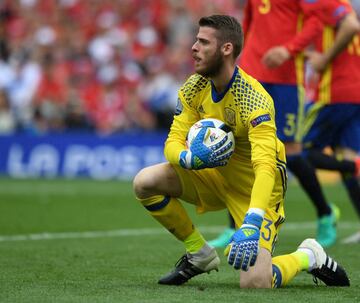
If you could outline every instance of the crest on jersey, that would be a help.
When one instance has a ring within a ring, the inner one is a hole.
[[[224,111],[225,113],[225,121],[227,125],[234,126],[236,125],[236,112],[232,109],[228,107],[225,107]]]
[[[250,122],[253,127],[255,127],[260,124],[264,122],[272,120],[271,119],[271,118],[269,114],[263,114],[265,115],[261,115],[257,117]]]
[[[183,106],[179,97],[177,100],[177,103],[175,109],[175,115],[179,115],[181,114],[183,110]]]

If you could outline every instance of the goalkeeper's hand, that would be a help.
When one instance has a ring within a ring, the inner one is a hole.
[[[252,212],[248,212],[245,217],[244,222],[240,228],[235,232],[228,246],[225,251],[225,253],[228,257],[227,259],[229,264],[233,266],[237,270],[241,268],[242,270],[247,271],[249,267],[254,265],[256,261],[259,250],[260,229],[263,220],[262,216],[256,213]]]
[[[203,142],[207,129],[203,127],[193,141],[189,149],[185,150],[180,153],[180,158],[179,162],[182,167],[188,169],[195,169],[211,168],[219,166],[224,166],[227,164],[227,160],[232,156],[232,152],[226,152],[231,148],[232,144],[231,141],[225,144],[228,138],[227,135],[219,142],[209,147],[206,146]]]

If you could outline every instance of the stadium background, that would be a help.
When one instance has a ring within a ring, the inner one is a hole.
[[[177,91],[181,84],[194,69],[190,51],[199,17],[204,14],[221,13],[231,13],[241,19],[244,1],[168,1],[124,0],[120,1],[32,0],[8,1],[0,1],[0,127],[2,154],[0,161],[0,172],[14,177],[59,176],[95,176],[87,167],[102,166],[104,171],[96,173],[100,179],[131,176],[141,167],[163,159],[161,149],[165,134],[160,134],[150,145],[144,146],[145,153],[135,152],[132,159],[124,157],[121,166],[138,165],[129,172],[108,172],[109,162],[115,162],[116,154],[139,147],[142,141],[130,146],[131,138],[149,132],[162,132],[170,126],[177,97]],[[64,167],[75,158],[84,158],[79,174],[70,173]],[[154,158],[154,146],[159,149],[160,155]],[[54,138],[58,138],[62,148],[55,144]]]
[[[245,0],[218,0],[214,1],[194,0],[171,1],[127,0],[118,1],[78,0],[2,0],[0,4],[0,146],[2,151],[0,159],[0,173],[16,177],[67,177],[88,176],[98,179],[131,178],[141,167],[162,161],[162,145],[171,122],[179,86],[194,69],[190,51],[200,16],[215,13],[231,14],[241,20]],[[357,10],[360,6],[358,0],[352,2]],[[153,140],[141,140],[151,133]],[[117,163],[117,169],[110,163]]]
[[[0,302],[194,302],[197,295],[205,302],[217,302],[223,299],[229,300],[238,293],[237,275],[227,268],[224,259],[220,276],[213,275],[192,281],[187,291],[174,289],[171,296],[166,289],[155,288],[156,279],[172,265],[172,257],[181,253],[181,247],[169,238],[135,201],[129,180],[143,167],[163,160],[162,149],[177,97],[177,89],[194,68],[190,53],[199,16],[215,13],[231,14],[241,20],[245,0],[156,0],[0,0],[0,175],[0,269]],[[357,288],[360,284],[357,246],[346,246],[338,244],[329,251],[350,269],[350,276],[355,287],[349,290],[327,290],[320,288],[313,294],[307,293],[312,280],[306,275],[300,276],[295,285],[279,295],[266,292],[241,292],[245,302],[303,300],[330,301],[355,302],[359,300]],[[290,184],[287,200],[289,229],[285,228],[278,252],[293,250],[302,239],[315,233],[315,215],[311,205],[296,184]],[[336,175],[325,174],[325,180],[333,182],[324,189],[331,200],[339,204],[343,214],[339,232],[342,237],[359,229],[358,220]],[[196,219],[208,237],[214,236],[226,222],[226,213],[217,213]],[[354,0],[354,8],[360,9],[360,0]],[[136,269],[141,266],[141,275]],[[164,256],[160,261],[156,255]]]

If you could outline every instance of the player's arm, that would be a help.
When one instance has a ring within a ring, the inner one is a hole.
[[[190,128],[194,123],[200,119],[199,114],[195,108],[191,107],[188,103],[184,101],[184,97],[179,93],[176,109],[173,121],[169,132],[168,137],[165,143],[164,153],[166,158],[170,163],[175,164],[179,164],[180,155],[186,148],[186,137],[188,132]]]
[[[255,179],[252,191],[249,209],[261,209],[264,213],[268,206],[274,185],[276,172],[276,151],[277,147],[276,130],[274,119],[270,112],[264,110],[260,110],[251,114],[249,118],[249,140],[251,144],[251,157],[255,175]]]
[[[251,146],[251,154],[255,175],[255,180],[253,185],[250,204],[242,225],[234,234],[230,244],[224,253],[228,255],[228,263],[236,269],[241,269],[246,271],[255,264],[259,249],[260,231],[267,206],[268,207],[275,181],[276,163],[276,151],[277,147],[276,130],[274,119],[274,115],[269,111],[263,110],[258,110],[249,115],[248,122],[249,131],[248,133]]]
[[[360,32],[360,23],[357,18],[355,14],[351,13],[345,16],[339,23],[338,30],[334,41],[334,45],[323,54],[325,58],[327,63],[331,62],[349,43],[353,39],[354,35]]]
[[[323,54],[315,51],[308,51],[306,54],[308,60],[313,69],[318,72],[322,72],[326,69],[327,65],[333,61],[336,56],[344,50],[351,41],[355,35],[360,32],[360,23],[357,18],[355,14],[349,13],[340,20],[337,25],[338,29],[336,35],[333,45],[327,50]]]
[[[321,21],[315,13],[313,7],[312,10],[303,8],[302,19],[303,17],[303,26],[301,30],[293,36],[293,38],[282,45],[275,46],[269,49],[264,55],[262,59],[263,64],[269,68],[275,68],[281,65],[289,59],[294,56],[301,52],[317,38],[321,35],[323,25]]]
[[[165,146],[165,156],[170,163],[179,165],[186,169],[199,169],[216,167],[226,165],[228,158],[233,154],[227,151],[231,148],[231,144],[227,141],[227,137],[225,137],[219,142],[211,146],[206,146],[203,142],[206,135],[208,133],[206,128],[201,128],[189,147],[187,147],[185,143],[187,134],[191,126],[200,119],[198,111],[194,108],[185,102],[183,97],[180,93],[178,101],[179,103],[177,107],[178,108],[171,127]]]
[[[284,44],[285,48],[288,50],[290,55],[293,56],[301,52],[308,46],[315,41],[317,37],[321,35],[323,27],[323,23],[321,21],[317,16],[313,15],[308,16],[305,13],[304,18],[304,22],[303,27],[291,40]]]
[[[313,43],[323,32],[324,25],[334,25],[350,11],[350,7],[340,2],[345,2],[340,0],[318,0],[319,1],[300,0],[300,6],[304,22],[303,28],[296,34],[292,40],[285,44],[292,56],[304,50],[309,45]],[[343,7],[338,11],[337,11],[341,5]]]
[[[327,24],[335,23],[349,11],[349,6],[337,0],[320,0],[315,3],[309,1],[303,0],[299,2],[302,10],[304,23],[303,28],[289,41],[280,46],[276,46],[268,50],[263,56],[262,60],[265,65],[270,68],[276,68],[293,56],[301,52],[321,35],[324,25]],[[344,36],[342,41],[340,36],[337,46],[343,49],[347,44],[344,40],[348,38]],[[337,54],[339,50],[334,49],[328,54],[332,58],[336,52]],[[345,9],[338,11],[341,5]],[[347,24],[350,26],[355,24]],[[346,45],[345,46],[340,44],[342,43]]]

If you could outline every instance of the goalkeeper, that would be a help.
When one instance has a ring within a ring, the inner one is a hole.
[[[227,208],[235,220],[237,229],[230,244],[226,250],[228,263],[240,272],[240,287],[253,288],[266,288],[284,286],[301,270],[308,271],[328,285],[350,285],[344,269],[328,257],[321,246],[313,239],[305,239],[296,251],[290,254],[276,257],[272,256],[279,229],[284,220],[284,197],[286,189],[286,167],[284,146],[276,137],[275,115],[273,102],[270,96],[256,80],[248,75],[235,64],[243,45],[243,35],[241,27],[235,18],[221,14],[201,18],[199,22],[199,31],[192,49],[196,74],[192,75],[179,90],[179,97],[173,123],[165,145],[165,155],[168,162],[145,168],[138,173],[134,180],[134,189],[136,196],[153,217],[159,221],[165,228],[184,244],[186,253],[181,257],[172,271],[158,280],[160,284],[175,285],[183,284],[196,275],[218,269],[220,260],[215,249],[209,245],[189,217],[179,199],[195,205],[199,213]],[[229,141],[225,140],[211,149],[203,144],[204,132],[200,132],[188,150],[185,143],[188,130],[194,123],[203,118],[216,118],[223,121],[231,128],[235,138],[235,150],[231,157]]]

